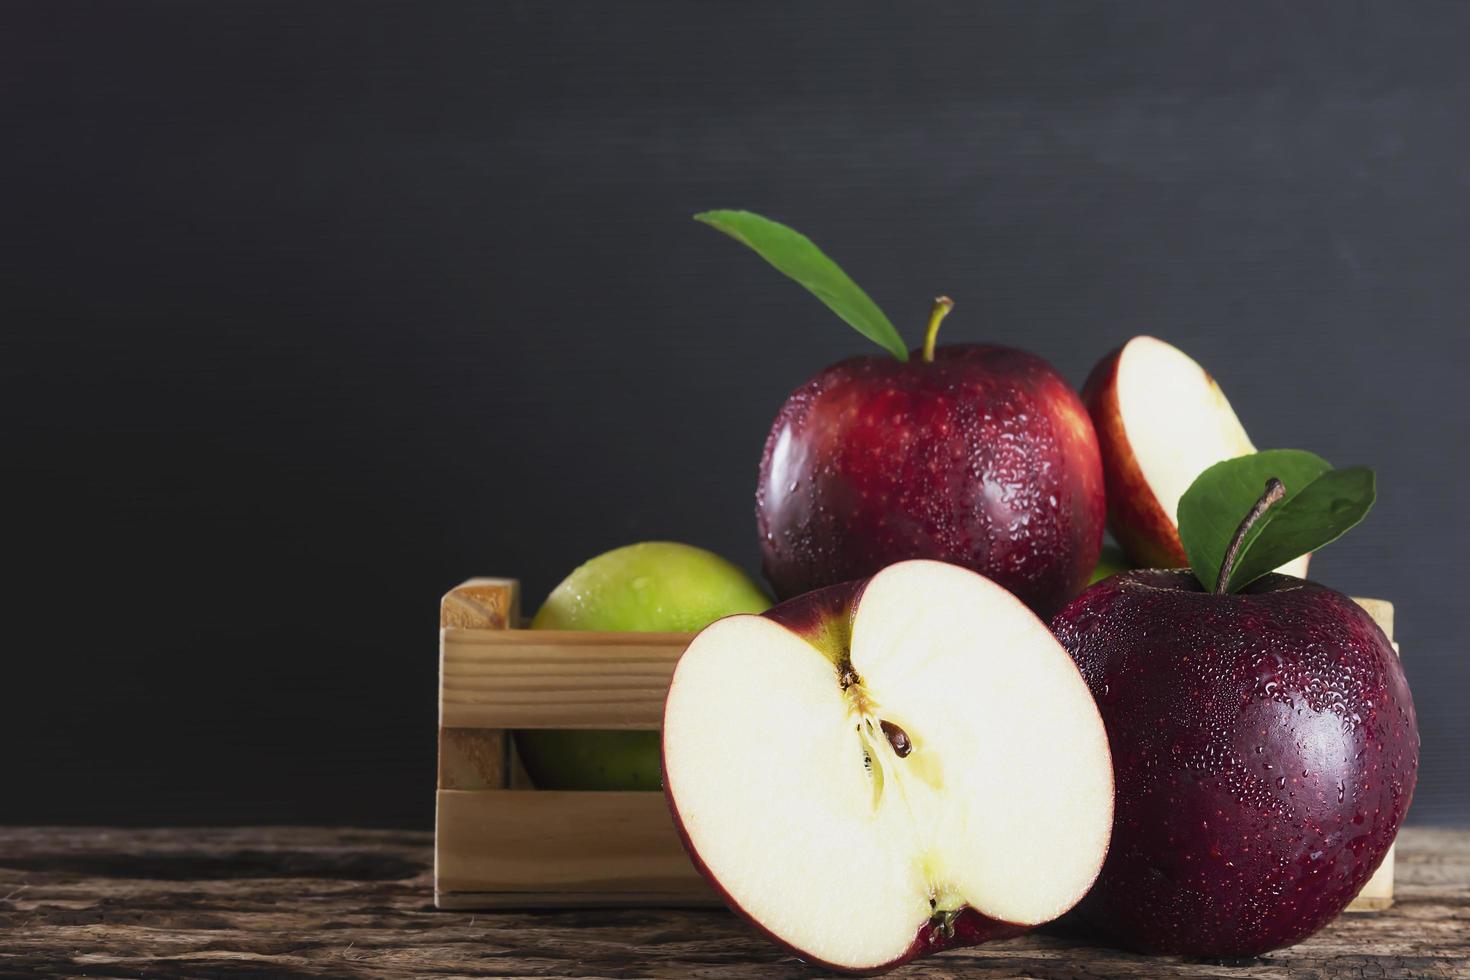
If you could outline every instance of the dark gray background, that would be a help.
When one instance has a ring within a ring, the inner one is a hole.
[[[1314,561],[1314,577],[1347,591],[1393,599],[1425,744],[1414,821],[1468,821],[1464,567],[1470,276],[1470,6],[1458,4],[1008,4],[936,6],[606,4],[42,4],[1,6],[0,383],[6,610],[1,820],[102,823],[259,821],[426,825],[432,810],[436,597],[470,574],[520,575],[533,603],[580,560],[639,538],[687,539],[756,567],[751,498],[760,443],[783,395],[825,363],[868,348],[812,299],[688,215],[706,207],[750,207],[795,224],[824,244],[916,340],[931,295],[956,297],[948,341],[998,341],[1039,351],[1076,383],[1106,350],[1142,331],[1176,342],[1218,375],[1259,445],[1302,447],[1379,470],[1381,501],[1368,523]]]

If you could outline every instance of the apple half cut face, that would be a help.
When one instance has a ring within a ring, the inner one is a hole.
[[[1150,567],[1182,567],[1188,562],[1177,532],[1178,503],[1201,472],[1219,462],[1257,451],[1219,385],[1196,361],[1172,345],[1149,336],[1137,336],[1102,361],[1087,380],[1084,396],[1102,447],[1111,523],[1115,536],[1136,563]],[[1278,571],[1304,578],[1309,556],[1301,556]]]
[[[802,958],[851,972],[879,970],[940,949],[1012,935],[1061,915],[1082,898],[1100,870],[1111,832],[1114,783],[1106,735],[1093,699],[1072,661],[1044,624],[1010,593],[976,573],[940,562],[915,559],[890,566],[870,579],[808,593],[761,615],[729,616],[697,634],[676,667],[666,704],[662,738],[665,787],[676,822],[694,862],[733,908]]]

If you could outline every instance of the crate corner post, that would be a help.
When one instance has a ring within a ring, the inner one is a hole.
[[[443,596],[440,603],[438,738],[434,864],[435,904],[441,908],[451,907],[443,887],[447,863],[454,860],[454,855],[446,852],[446,821],[452,816],[445,811],[449,796],[458,791],[481,791],[506,788],[510,770],[508,736],[504,730],[450,725],[445,724],[444,683],[446,647],[444,641],[445,632],[452,629],[501,630],[517,627],[520,619],[520,588],[518,580],[503,578],[472,578],[455,587]]]

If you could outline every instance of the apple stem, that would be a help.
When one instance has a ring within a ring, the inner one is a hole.
[[[940,296],[934,300],[926,330],[925,338],[922,352],[922,359],[926,364],[933,361],[937,336],[940,325],[943,320],[953,308],[954,304],[952,300],[946,296]]]
[[[1280,479],[1273,477],[1267,480],[1263,493],[1237,528],[1224,556],[1214,590],[1214,595],[1223,595],[1227,593],[1229,580],[1240,551],[1250,529],[1267,510],[1281,500],[1286,495],[1286,488]]]

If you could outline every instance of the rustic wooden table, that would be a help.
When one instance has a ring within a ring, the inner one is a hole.
[[[438,912],[431,901],[431,838],[425,833],[309,828],[134,830],[0,828],[0,976],[211,977],[395,977],[446,976],[792,978],[818,975],[751,933],[741,922],[725,912],[653,909],[500,913]],[[1345,915],[1311,941],[1260,959],[1231,963],[1141,957],[1043,935],[948,954],[901,969],[894,977],[1163,978],[1417,978],[1470,977],[1470,831],[1409,829],[1400,838],[1397,905],[1389,912]]]

